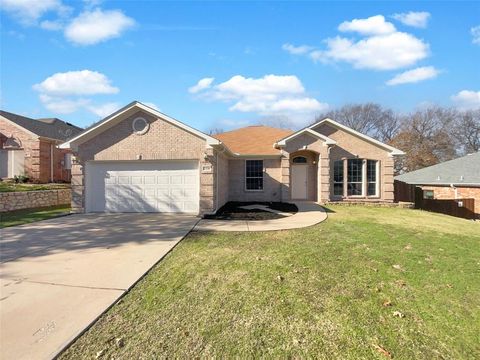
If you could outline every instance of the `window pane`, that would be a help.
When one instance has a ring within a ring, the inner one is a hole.
[[[334,183],[334,195],[338,195],[342,196],[343,194],[343,183]]]
[[[376,194],[376,183],[374,182],[369,182],[368,184],[368,188],[367,195],[370,196],[375,196]]]
[[[339,161],[335,161],[334,164],[334,182],[343,182],[343,161],[341,160]]]
[[[362,160],[360,159],[349,159],[348,162],[348,182],[362,182]]]
[[[375,182],[376,180],[376,165],[377,161],[371,160],[367,160],[367,181],[370,182]]]
[[[295,157],[293,160],[293,163],[307,163],[307,159],[306,158],[302,156],[297,156],[299,157]]]
[[[423,198],[426,199],[434,199],[434,191],[432,190],[424,190],[423,193]]]
[[[362,195],[362,183],[348,183],[348,195]]]
[[[246,189],[249,190],[262,190],[263,188],[263,178],[247,178],[246,181]]]

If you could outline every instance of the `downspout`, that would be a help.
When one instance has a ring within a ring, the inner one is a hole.
[[[458,199],[458,191],[457,187],[455,187],[453,183],[449,185],[451,186],[450,187],[454,190],[454,198],[457,199]]]
[[[218,197],[219,191],[218,187],[219,183],[219,169],[220,169],[218,161],[218,151],[216,151],[216,165],[217,169],[216,174],[216,197],[215,202],[216,206],[215,207],[215,212],[214,210],[215,214],[218,209]]]
[[[53,143],[51,143],[50,146],[50,182],[53,182],[53,178],[54,168],[53,170],[54,165],[53,154],[54,152],[53,147]]]

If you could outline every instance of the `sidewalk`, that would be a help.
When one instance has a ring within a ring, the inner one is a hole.
[[[298,212],[291,216],[279,219],[269,220],[226,220],[204,219],[200,220],[194,228],[194,231],[271,231],[293,229],[306,227],[314,225],[323,221],[327,218],[327,214],[324,208],[314,202],[293,202],[298,208]]]

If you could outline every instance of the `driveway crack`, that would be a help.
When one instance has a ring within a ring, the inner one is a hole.
[[[77,285],[65,284],[52,282],[40,281],[21,279],[12,279],[19,282],[23,282],[39,284],[58,286],[66,287],[79,288],[97,290],[106,290],[123,291],[123,292],[127,290],[128,289],[122,288],[102,287],[89,286]]]

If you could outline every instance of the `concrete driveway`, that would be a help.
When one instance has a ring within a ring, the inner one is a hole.
[[[154,214],[90,214],[86,215],[73,215],[0,230],[0,359],[51,359],[110,306],[189,232],[199,219],[194,216]]]

